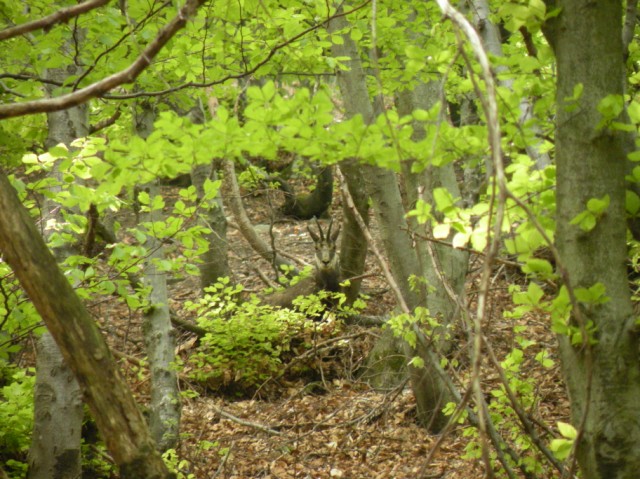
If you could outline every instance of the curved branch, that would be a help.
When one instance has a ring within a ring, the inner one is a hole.
[[[70,19],[109,3],[110,0],[90,0],[83,3],[66,8],[61,9],[47,16],[34,21],[8,28],[0,31],[0,41],[12,38],[35,30],[51,28],[54,24],[65,22]]]
[[[122,84],[131,83],[150,65],[153,59],[175,34],[186,25],[188,20],[206,0],[188,0],[176,16],[161,30],[153,41],[149,44],[129,67],[104,79],[71,93],[54,98],[37,100],[12,104],[0,105],[0,119],[20,116],[37,113],[57,111],[81,104],[92,98],[99,96]]]
[[[294,265],[270,247],[256,232],[243,206],[234,166],[233,161],[229,159],[222,160],[225,174],[225,180],[229,182],[231,193],[229,202],[229,206],[236,220],[239,229],[243,236],[251,246],[260,256],[274,265],[274,268],[279,269],[284,266],[293,271],[294,276],[298,274],[298,272]]]

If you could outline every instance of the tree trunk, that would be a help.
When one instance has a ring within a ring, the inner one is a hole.
[[[205,184],[207,180],[216,181],[218,176],[213,162],[203,165],[196,165],[191,172],[191,179],[196,191],[200,205],[199,210],[203,212],[198,217],[198,223],[209,229],[210,233],[205,235],[210,248],[200,257],[203,263],[199,265],[200,273],[200,283],[202,289],[213,285],[220,277],[231,277],[228,260],[227,223],[223,207],[222,199],[219,192],[215,199],[206,199]]]
[[[58,347],[49,333],[45,332],[37,342],[36,380],[34,406],[34,429],[29,454],[29,462],[28,479],[63,479],[81,477],[81,453],[80,446],[83,415],[82,400],[82,392],[72,372],[64,361]]]
[[[165,252],[162,242],[152,234],[148,234],[145,243],[146,255],[143,283],[149,290],[149,308],[144,315],[143,330],[151,377],[151,392],[149,429],[159,451],[175,448],[179,439],[179,429],[181,413],[181,406],[176,371],[173,365],[175,361],[175,334],[171,323],[168,299],[166,273],[157,270],[156,261],[165,260]],[[155,112],[152,106],[142,102],[139,106],[139,114],[136,119],[136,130],[139,135],[145,138],[152,132]],[[155,209],[141,213],[140,221],[152,224],[163,220],[161,211]],[[148,194],[151,205],[155,197],[160,195],[160,188],[155,184],[144,185],[144,189]]]
[[[296,195],[292,188],[282,179],[276,178],[275,180],[285,195],[285,200],[281,209],[283,214],[297,219],[304,220],[315,218],[320,218],[328,210],[331,205],[333,197],[333,167],[329,166],[324,166],[321,171],[316,174],[316,184],[314,190],[307,194]]]
[[[20,202],[15,191],[4,174],[0,172],[0,248],[3,258],[15,273],[46,325],[61,351],[65,360],[83,389],[88,405],[108,448],[120,470],[123,478],[156,479],[171,477],[159,454],[155,450],[155,444],[148,431],[145,421],[110,352],[96,325],[60,269],[29,215]]]
[[[362,279],[358,278],[364,272],[368,246],[362,231],[351,210],[343,204],[343,216],[342,233],[340,247],[340,263],[343,280],[349,280],[349,284],[343,291],[349,304],[356,300],[360,291]],[[361,173],[360,166],[356,159],[349,159],[340,163],[340,167],[345,179],[356,209],[367,225],[369,220],[369,199],[366,189],[363,175]]]
[[[77,477],[81,474],[81,433],[83,418],[82,393],[78,384],[49,332],[45,332],[38,342],[36,362],[36,382],[34,402],[35,422],[29,453],[29,479],[49,479]],[[48,149],[63,143],[69,147],[72,141],[87,134],[88,130],[87,106],[79,106],[64,111],[47,114],[48,133],[45,145]],[[42,210],[43,235],[47,238],[65,223],[58,203],[50,199],[44,199]],[[52,80],[63,81],[70,72],[60,69],[52,69],[47,72],[47,77]],[[66,248],[57,248],[54,253],[58,262],[62,263],[73,251],[70,245]],[[53,180],[61,183],[62,177],[56,165],[50,174]],[[60,186],[53,186],[52,193],[60,192]]]
[[[424,289],[422,301],[428,308],[432,317],[437,319],[442,326],[437,344],[441,352],[448,352],[451,346],[446,337],[446,328],[452,325],[459,316],[459,308],[455,298],[463,298],[468,264],[468,253],[445,245],[418,240],[416,247],[421,273],[426,280],[428,287]],[[433,192],[435,188],[445,188],[453,198],[460,198],[461,194],[454,168],[452,163],[439,167],[429,166],[421,173],[413,172],[413,161],[409,160],[403,162],[403,176],[409,208],[419,199],[435,207]],[[413,90],[405,90],[398,95],[398,112],[402,115],[409,115],[416,109],[429,110],[435,105],[438,99],[444,97],[440,91],[441,82],[434,81],[427,84],[417,83]],[[415,121],[413,141],[421,141],[425,135],[424,127]],[[410,228],[432,237],[432,230],[429,226],[421,228],[415,221],[409,221]],[[454,233],[447,238],[451,241]],[[448,121],[444,117],[439,121]]]
[[[404,301],[411,311],[420,305],[421,295],[410,287],[409,280],[410,276],[420,276],[421,272],[417,256],[409,235],[396,175],[391,171],[372,166],[361,167],[360,175],[365,177],[367,190],[372,199],[380,233],[394,278],[400,288]],[[429,343],[418,329],[420,348],[414,349],[403,343],[402,349],[406,360],[418,355],[424,360],[425,366],[421,368],[410,366],[409,371],[413,390],[416,397],[419,422],[433,431],[439,431],[449,420],[442,412],[442,407],[452,399],[451,393],[441,379],[439,363],[432,363],[432,355],[421,349],[422,345]],[[355,44],[347,32],[342,32],[343,43],[333,45],[333,55],[351,58],[348,62],[349,70],[338,72],[338,80],[348,117],[361,114],[366,124],[374,120],[374,109],[369,97],[366,81],[366,76]],[[342,15],[331,21],[330,31],[335,32],[343,30],[350,25]]]
[[[556,240],[562,262],[568,274],[570,286],[587,288],[598,283],[604,285],[609,300],[603,304],[584,304],[572,316],[570,325],[579,325],[581,321],[593,321],[597,343],[590,346],[572,345],[568,336],[560,336],[560,348],[564,375],[571,400],[573,424],[581,430],[577,447],[577,460],[586,479],[617,479],[637,477],[640,466],[640,379],[639,344],[626,273],[625,185],[627,134],[598,126],[602,118],[596,106],[609,95],[619,95],[622,102],[623,85],[622,1],[588,2],[577,0],[557,1],[560,13],[547,30],[555,47],[558,73],[556,149],[557,171],[557,227]],[[588,200],[609,196],[610,204],[593,229],[585,231],[569,222],[586,209]],[[582,84],[583,94],[576,100],[573,89]],[[624,121],[624,113],[615,121]]]

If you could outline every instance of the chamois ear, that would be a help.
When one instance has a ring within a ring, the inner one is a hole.
[[[320,236],[313,231],[309,225],[308,224],[307,229],[315,244],[319,242],[323,239],[323,235],[322,230],[319,225],[317,220],[318,219],[314,217],[317,227],[318,225],[318,230],[320,234]]]
[[[340,229],[341,227],[339,223],[333,233],[331,233],[331,225],[330,223],[329,229],[327,233],[327,236],[330,237],[331,242],[334,243],[335,243],[337,239],[340,232]]]

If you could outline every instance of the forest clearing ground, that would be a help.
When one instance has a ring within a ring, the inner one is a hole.
[[[426,459],[437,438],[415,424],[415,401],[409,387],[387,393],[376,392],[357,380],[350,370],[343,378],[331,378],[324,382],[321,394],[301,381],[277,383],[284,388],[279,396],[265,400],[249,399],[236,400],[213,394],[184,399],[181,429],[183,437],[178,453],[191,464],[184,472],[193,473],[196,478],[353,478],[416,478],[424,467],[424,477],[434,477],[467,479],[484,476],[480,460],[463,458],[470,439],[462,434],[463,426],[456,426],[441,443],[431,462],[425,466]],[[500,361],[515,345],[514,325],[526,326],[526,336],[537,343],[526,350],[521,376],[535,379],[537,402],[527,411],[535,421],[554,429],[557,421],[568,421],[568,403],[557,364],[553,369],[544,369],[532,358],[545,347],[555,359],[555,340],[549,330],[548,319],[531,314],[520,320],[504,319],[502,312],[513,306],[507,289],[510,282],[523,280],[517,274],[496,268],[485,333]],[[121,306],[103,304],[98,307],[104,328],[110,331],[110,345],[132,358],[145,357],[139,317],[132,316]],[[231,270],[235,281],[255,292],[264,287],[252,266],[258,262],[268,269],[266,261],[257,259],[237,230],[229,228]],[[287,221],[274,227],[278,248],[311,264],[314,249],[306,231],[306,222]],[[369,258],[368,271],[373,274],[364,280],[364,292],[374,294],[366,313],[380,315],[392,311],[394,304],[375,263]],[[183,309],[184,302],[198,298],[198,279],[191,277],[170,284],[171,307],[184,319],[194,320]],[[125,358],[122,363],[129,382],[142,402],[146,402],[149,384],[146,369]],[[245,199],[246,207],[255,224],[268,224],[270,201],[249,194]],[[456,375],[467,384],[467,366],[469,362],[466,340],[462,333],[455,356],[461,365]],[[485,359],[483,380],[487,391],[500,383],[493,367]],[[471,311],[473,311],[477,273],[471,273],[467,288]],[[363,356],[372,342],[364,336],[351,347]],[[177,346],[188,347],[191,336],[180,333]],[[344,335],[353,332],[355,326],[345,326]],[[540,434],[547,442],[551,438],[540,428]],[[369,328],[370,332],[379,334],[379,328]],[[183,391],[191,386],[182,380]]]

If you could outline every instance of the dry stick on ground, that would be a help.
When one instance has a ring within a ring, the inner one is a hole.
[[[356,209],[343,175],[337,166],[336,171],[339,181],[341,193],[344,201],[353,213],[379,263],[382,270],[403,312],[410,314],[409,309],[405,302],[384,258],[377,248],[370,232]],[[467,390],[463,397],[444,371],[437,369],[437,373],[441,376],[448,388],[457,400],[458,404],[447,425],[440,434],[427,459],[420,475],[424,476],[426,466],[432,459],[448,432],[450,432],[456,424],[463,411],[467,412],[469,420],[474,426],[479,427],[480,418],[467,406],[471,389]],[[497,456],[510,478],[516,478],[515,474],[505,457],[503,451],[506,451],[516,464],[520,463],[520,459],[517,453],[503,441],[490,420],[486,424],[488,435],[494,447]],[[480,410],[487,406],[482,395],[478,405]],[[440,364],[434,356],[429,359],[435,365]],[[417,340],[423,340],[421,331],[417,331]],[[426,350],[432,355],[431,348],[427,347]]]
[[[209,406],[219,415],[224,418],[232,421],[238,424],[252,428],[266,433],[272,435],[282,436],[284,434],[279,431],[255,422],[247,421],[231,414],[214,405]]]

